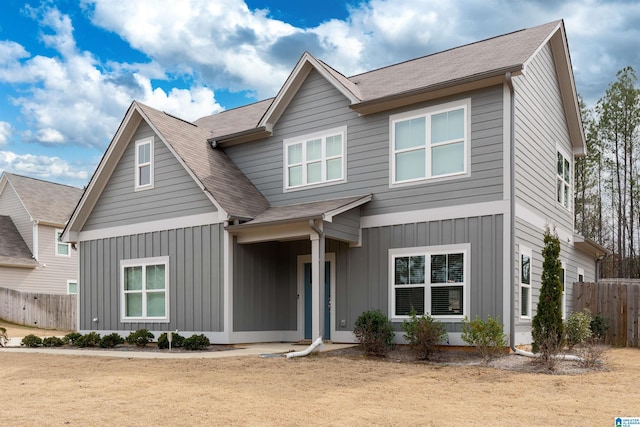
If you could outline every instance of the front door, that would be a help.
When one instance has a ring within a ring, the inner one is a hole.
[[[312,302],[311,279],[311,263],[305,263],[304,266],[304,339],[314,339],[316,338],[311,336],[312,332]],[[331,312],[330,308],[331,304],[330,261],[325,261],[325,289],[324,293],[325,297],[324,304],[324,333],[323,339],[328,340],[330,339],[331,324]]]

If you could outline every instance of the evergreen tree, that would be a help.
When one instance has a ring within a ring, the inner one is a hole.
[[[547,227],[544,234],[543,263],[540,292],[536,315],[534,316],[532,325],[533,345],[534,352],[540,351],[546,354],[557,352],[562,342],[563,331],[562,310],[562,284],[560,278],[562,266],[560,259],[560,242],[558,236]]]

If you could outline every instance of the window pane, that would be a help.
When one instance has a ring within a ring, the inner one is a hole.
[[[318,160],[322,157],[322,140],[317,138],[316,140],[306,141],[306,161]]]
[[[337,135],[326,138],[326,157],[341,156],[342,154],[342,135]]]
[[[65,243],[58,243],[57,246],[57,253],[60,255],[69,255],[69,245]]]
[[[142,267],[125,267],[124,281],[125,279],[124,288],[126,290],[142,290]]]
[[[322,181],[322,171],[320,162],[316,162],[307,164],[307,184],[316,183]]]
[[[131,293],[125,295],[126,313],[126,317],[142,317],[142,293]]]
[[[71,294],[77,294],[77,282],[69,282],[68,285],[68,293]]]
[[[424,294],[425,290],[424,287],[402,287],[400,288],[396,288],[395,293],[396,300],[395,315],[402,316],[406,315],[407,316],[411,314],[411,309],[413,308],[417,315],[424,315]]]
[[[418,150],[396,154],[396,181],[401,181],[420,178],[425,178],[425,149],[420,149]]]
[[[147,165],[139,167],[139,185],[141,186],[150,184],[150,165]]]
[[[410,284],[425,284],[425,256],[413,256],[409,258]]]
[[[436,114],[431,117],[431,144],[436,143],[464,138],[464,112],[463,108],[458,110]]]
[[[560,203],[562,203],[563,193],[563,183],[561,179],[558,179],[557,182],[557,201]]]
[[[460,172],[464,172],[464,143],[462,142],[433,147],[432,150],[432,158],[431,162],[432,172],[432,176],[436,176],[441,175]]]
[[[152,292],[147,294],[147,316],[152,317],[165,317],[165,292]]]
[[[431,283],[446,283],[447,279],[446,260],[446,255],[431,255]]]
[[[569,208],[569,187],[568,185],[564,185],[564,196],[563,205],[567,208]]]
[[[301,144],[296,144],[290,145],[287,147],[288,153],[288,165],[297,164],[302,162],[302,144],[300,143]]]
[[[557,174],[562,177],[563,175],[563,163],[564,159],[561,153],[559,152],[557,152]]]
[[[395,285],[402,285],[409,284],[409,257],[396,257],[395,260]]]
[[[458,315],[463,313],[463,288],[459,286],[446,286],[444,287],[435,287],[431,289],[431,315]]]
[[[521,316],[529,316],[529,293],[530,289],[527,287],[521,287]]]
[[[326,172],[327,176],[327,180],[342,179],[342,158],[333,159],[327,160],[327,168]]]
[[[142,144],[138,146],[138,164],[149,163],[150,161],[150,144],[148,143],[146,144]]]
[[[570,164],[568,160],[566,159],[564,159],[564,179],[568,184],[570,181]]]
[[[297,166],[293,167],[289,167],[289,186],[297,186],[302,185],[302,166]]]
[[[165,265],[156,265],[152,266],[146,266],[146,289],[150,289],[154,290],[161,289],[165,289]]]
[[[426,136],[425,125],[425,118],[423,117],[395,123],[395,149],[398,150],[425,145]]]
[[[530,257],[527,255],[521,255],[521,283],[526,284],[530,284]]]
[[[581,274],[579,274],[578,277],[578,282],[584,282],[584,276]]]
[[[461,252],[456,254],[447,254],[448,262],[448,275],[447,279],[448,283],[460,283],[464,282],[464,256]]]

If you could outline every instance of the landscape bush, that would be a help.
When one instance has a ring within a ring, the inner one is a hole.
[[[26,336],[21,340],[21,346],[24,346],[33,348],[42,346],[42,339],[34,334],[30,334]]]
[[[52,337],[45,337],[42,341],[42,345],[45,347],[59,347],[63,345],[64,343],[62,339],[58,337],[54,336],[50,336]]]
[[[132,332],[127,336],[126,341],[128,344],[143,347],[149,343],[153,341],[154,337],[153,333],[152,333],[146,329],[139,329],[134,332]]]
[[[0,327],[0,347],[4,347],[8,341],[8,337],[6,328],[2,327]]]
[[[104,336],[100,339],[99,346],[102,348],[113,348],[125,342],[124,338],[119,335],[118,333],[114,332],[112,333]]]
[[[605,335],[610,327],[610,323],[608,318],[600,314],[596,314],[591,317],[590,327],[592,335],[596,340],[600,341],[604,340]]]
[[[201,350],[208,348],[210,344],[210,340],[203,334],[193,335],[191,337],[184,339],[183,344],[185,349],[194,351]]]
[[[402,328],[405,333],[404,337],[408,342],[411,348],[416,354],[417,358],[421,360],[429,360],[437,351],[440,344],[447,342],[448,336],[444,325],[439,321],[428,315],[417,316],[413,309],[410,314],[410,321],[403,321]]]
[[[486,365],[492,359],[504,353],[504,350],[507,344],[506,337],[504,333],[503,324],[500,322],[498,317],[494,318],[489,315],[485,322],[477,316],[475,320],[470,321],[465,317],[462,324],[462,333],[461,338],[468,344],[475,347],[477,351],[481,356]]]
[[[68,344],[75,345],[77,339],[81,337],[83,335],[77,332],[73,332],[66,335],[62,338],[64,344]]]
[[[566,346],[571,350],[577,345],[581,344],[591,337],[592,333],[590,326],[592,319],[589,312],[572,312],[566,320],[564,327]]]
[[[96,332],[90,332],[75,339],[74,345],[81,348],[91,347],[95,347],[99,346],[100,340],[101,340],[100,335]]]
[[[364,352],[369,355],[378,356],[386,356],[391,347],[394,336],[393,328],[387,317],[380,310],[376,309],[363,312],[356,320],[354,329],[354,333]]]
[[[172,332],[172,338],[171,347],[176,348],[183,347],[185,338],[176,332]],[[157,342],[158,348],[163,349],[168,349],[169,347],[168,333],[165,332],[160,335]]]

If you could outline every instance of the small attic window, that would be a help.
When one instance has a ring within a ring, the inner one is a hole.
[[[153,188],[153,137],[135,141],[135,191]]]

